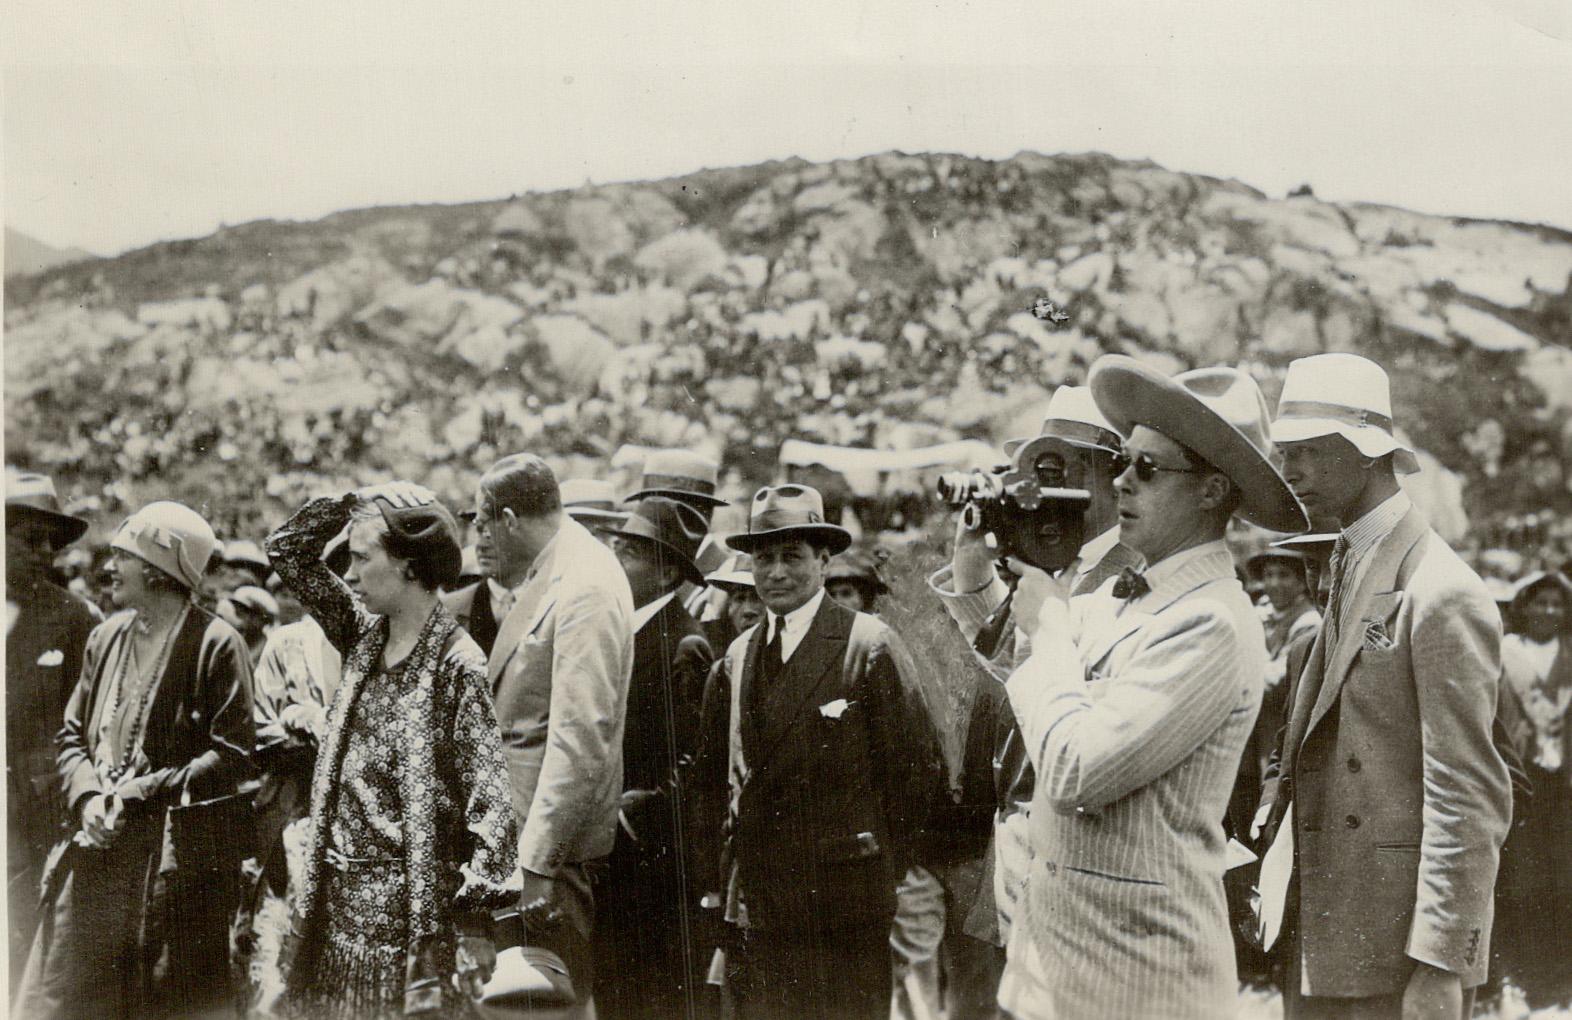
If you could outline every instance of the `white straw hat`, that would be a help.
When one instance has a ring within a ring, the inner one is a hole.
[[[1350,353],[1328,353],[1295,360],[1289,365],[1271,434],[1275,443],[1296,443],[1332,434],[1343,436],[1367,458],[1394,454],[1395,471],[1409,475],[1420,470],[1414,452],[1394,435],[1388,375],[1377,363]]]
[[[1055,390],[1049,404],[1039,436],[1055,438],[1074,446],[1117,453],[1121,447],[1120,439],[1112,425],[1097,407],[1089,387],[1062,385]],[[1006,454],[1012,455],[1018,447],[1036,437],[1021,437],[1007,440],[1003,447]]]

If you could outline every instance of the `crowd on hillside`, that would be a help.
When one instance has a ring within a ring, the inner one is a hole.
[[[1397,483],[1418,464],[1395,430],[1386,372],[1362,357],[1332,353],[1294,361],[1273,415],[1248,373],[1218,366],[1169,376],[1122,355],[1098,359],[1085,386],[1060,386],[1038,434],[1008,443],[1005,514],[1027,514],[1041,486],[1086,492],[1080,550],[1049,562],[959,516],[947,559],[894,578],[888,556],[855,543],[820,490],[796,480],[760,486],[741,502],[741,527],[715,529],[727,499],[718,462],[685,449],[653,449],[631,494],[594,477],[560,478],[537,452],[503,455],[457,500],[405,479],[312,498],[244,533],[169,499],[136,507],[98,550],[45,473],[8,468],[6,488],[8,875],[13,1010],[27,1017],[260,1016],[952,1017],[1174,1016],[1207,1019],[1237,1010],[1241,981],[1280,988],[1286,1016],[1467,1016],[1480,994],[1537,1007],[1572,998],[1572,969],[1558,950],[1572,905],[1572,655],[1566,647],[1572,579],[1513,554],[1460,556],[1433,532]],[[1237,560],[1225,539],[1239,523],[1289,536]],[[813,363],[808,339],[773,343],[781,371]],[[957,677],[935,647],[959,639],[970,649]]]

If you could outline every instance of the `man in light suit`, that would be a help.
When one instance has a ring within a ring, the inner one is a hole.
[[[1286,967],[1285,1014],[1289,1017],[1466,1017],[1488,967],[1493,885],[1511,811],[1509,769],[1491,740],[1500,668],[1498,611],[1481,581],[1426,524],[1397,485],[1396,474],[1418,469],[1412,452],[1393,435],[1388,379],[1380,366],[1351,354],[1327,354],[1294,361],[1289,369],[1272,433],[1284,455],[1284,473],[1312,516],[1340,521],[1342,529],[1330,563],[1330,593],[1323,628],[1292,691],[1263,863],[1262,906],[1269,937],[1281,917],[1277,950]],[[1267,880],[1275,861],[1291,865],[1292,880],[1274,884]]]
[[[489,673],[521,830],[519,856],[523,874],[523,922],[528,940],[557,951],[569,968],[580,1005],[587,1006],[594,985],[589,947],[593,914],[591,876],[613,849],[622,781],[622,744],[628,686],[633,660],[632,599],[627,580],[612,550],[563,513],[556,478],[540,457],[517,453],[496,463],[482,476],[476,498],[476,526],[495,554],[499,580],[515,592],[513,606],[501,625],[489,659]]]
[[[1032,653],[1005,685],[1037,777],[1029,818],[1032,851],[1025,922],[1014,929],[1000,1000],[1007,1012],[1020,1018],[1113,1017],[1215,1018],[1236,1011],[1238,987],[1224,888],[1224,812],[1261,698],[1265,656],[1262,622],[1237,578],[1223,535],[1232,516],[1275,530],[1302,530],[1307,522],[1287,485],[1271,465],[1266,404],[1253,380],[1232,368],[1201,369],[1169,378],[1130,358],[1108,355],[1093,365],[1089,384],[1097,405],[1124,439],[1116,483],[1122,541],[1145,559],[1144,574],[1128,569],[1092,593],[1070,599],[1074,570],[1057,579],[1012,560],[1023,576],[1015,596],[1017,617],[1032,641]]]
[[[700,830],[724,833],[722,845],[700,859],[702,885],[729,925],[725,979],[739,1020],[825,1017],[888,1020],[892,992],[889,935],[896,904],[896,884],[912,864],[928,811],[945,793],[938,739],[909,655],[899,637],[879,619],[841,607],[826,595],[822,581],[830,558],[851,544],[846,530],[824,522],[822,497],[810,487],[791,484],[760,489],[753,502],[748,533],[727,539],[732,548],[752,555],[755,581],[766,617],[737,638],[712,673],[703,708],[703,745],[695,776],[708,807]]]

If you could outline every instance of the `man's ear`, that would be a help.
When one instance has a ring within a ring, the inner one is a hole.
[[[1215,509],[1224,505],[1233,489],[1233,482],[1223,474],[1214,471],[1208,474],[1203,482],[1202,505],[1204,509]]]
[[[833,555],[827,547],[823,546],[818,546],[815,550],[818,556],[822,566],[827,567]]]

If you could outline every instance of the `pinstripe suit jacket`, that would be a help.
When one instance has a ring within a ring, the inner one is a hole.
[[[1180,553],[1146,570],[1152,591],[1126,604],[1112,596],[1112,580],[1094,593],[1046,606],[1031,656],[1006,685],[1038,777],[1029,820],[1033,855],[1027,890],[1031,952],[1011,956],[1009,967],[1026,973],[1027,997],[1010,1006],[1021,1017],[1181,1017],[1208,1020],[1235,1012],[1238,988],[1223,885],[1224,849],[1222,822],[1241,756],[1259,708],[1266,657],[1262,624],[1235,575],[1228,548],[1219,540]]]

